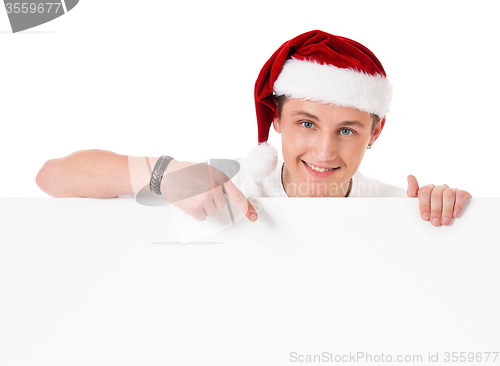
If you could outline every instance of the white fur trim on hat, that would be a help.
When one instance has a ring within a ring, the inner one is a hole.
[[[278,155],[276,148],[266,142],[265,142],[253,147],[247,156],[242,162],[242,168],[245,174],[249,177],[259,180],[264,178],[270,175],[277,165]]]
[[[343,69],[332,65],[320,64],[314,61],[305,61],[292,58],[286,61],[278,78],[274,84],[274,92],[278,95],[285,95],[292,98],[309,100],[327,104],[332,104],[344,107],[352,107],[369,113],[373,113],[382,118],[388,113],[392,96],[392,86],[384,75],[371,75],[351,69]]]

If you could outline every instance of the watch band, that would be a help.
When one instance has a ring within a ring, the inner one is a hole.
[[[151,175],[150,182],[150,190],[158,195],[161,195],[161,190],[160,192],[162,178],[168,164],[174,157],[163,155],[157,161]]]

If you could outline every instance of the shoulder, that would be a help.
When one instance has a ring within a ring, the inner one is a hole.
[[[407,197],[406,190],[400,187],[382,182],[374,178],[368,177],[357,171],[353,177],[353,185],[351,195],[351,197]]]

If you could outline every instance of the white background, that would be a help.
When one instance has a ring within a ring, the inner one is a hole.
[[[490,354],[486,364],[487,352],[500,352],[500,277],[499,215],[500,198],[478,198],[470,201],[465,215],[454,220],[452,227],[434,227],[419,218],[416,199],[395,198],[319,199],[254,198],[251,204],[262,209],[256,222],[243,219],[231,226],[193,243],[176,245],[176,226],[167,207],[140,206],[133,198],[110,200],[80,199],[0,198],[0,366],[130,365],[165,366],[257,366],[310,365],[314,363],[291,362],[290,352],[305,354],[364,352],[380,355],[423,355],[423,362],[369,362],[370,365],[466,365],[499,366],[500,355]],[[483,362],[447,363],[444,352],[456,352],[456,356],[480,355]],[[429,363],[427,354],[440,351],[439,362]],[[193,232],[201,223],[191,219]]]
[[[475,197],[497,196],[495,167],[498,154],[500,75],[497,70],[500,59],[499,41],[498,2],[430,1],[411,2],[391,1],[174,1],[82,0],[73,10],[58,19],[28,31],[12,35],[6,12],[0,7],[0,122],[1,196],[47,196],[35,185],[35,176],[45,161],[84,149],[104,149],[127,155],[154,156],[169,154],[180,160],[200,161],[209,158],[234,158],[246,155],[258,141],[253,95],[254,82],[263,64],[282,43],[306,31],[318,29],[353,39],[370,48],[381,61],[395,89],[392,108],[382,135],[365,157],[360,169],[363,174],[406,188],[406,176],[413,173],[421,184],[444,184],[468,190]],[[272,130],[269,141],[281,150],[279,135]]]

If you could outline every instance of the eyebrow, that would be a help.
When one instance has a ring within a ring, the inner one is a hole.
[[[319,118],[314,115],[304,111],[300,110],[291,113],[292,115],[297,116],[303,116],[310,119],[317,121],[319,121]],[[344,121],[339,124],[339,125],[346,126],[356,126],[360,128],[365,128],[364,124],[358,121]]]

